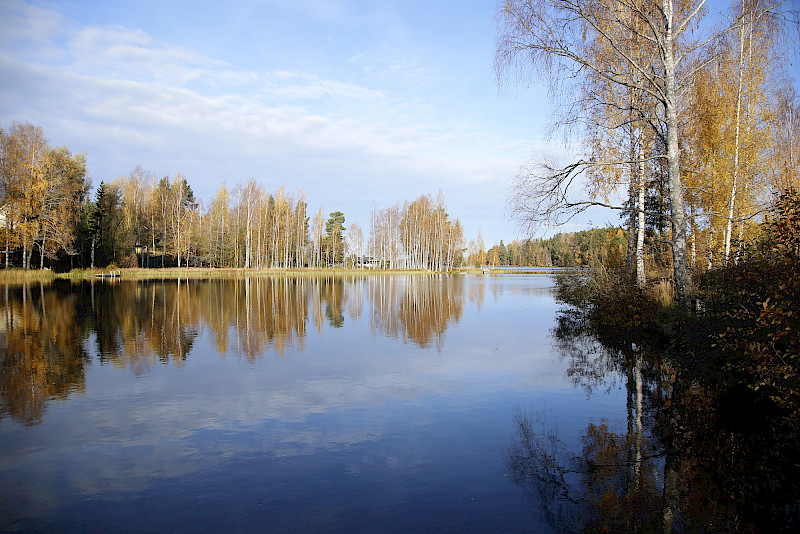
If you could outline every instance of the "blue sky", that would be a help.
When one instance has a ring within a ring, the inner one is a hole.
[[[160,176],[183,173],[200,199],[209,202],[223,180],[231,187],[255,177],[271,192],[284,185],[290,193],[304,190],[311,210],[340,211],[367,231],[372,204],[379,208],[443,191],[450,214],[462,220],[469,240],[481,229],[487,245],[516,235],[504,209],[509,179],[541,143],[548,115],[547,100],[539,90],[498,91],[493,68],[495,38],[494,1],[367,1],[277,0],[256,2],[92,1],[29,2],[0,0],[0,124],[7,126],[14,120],[42,126],[52,145],[67,145],[74,153],[86,152],[93,184],[128,175],[138,164]]]
[[[85,152],[93,184],[128,175],[138,164],[159,176],[184,174],[200,200],[209,201],[224,180],[230,188],[253,177],[271,192],[284,185],[291,194],[303,189],[311,210],[343,211],[348,221],[358,220],[367,232],[372,205],[380,209],[426,194],[444,193],[449,213],[463,222],[469,240],[481,230],[487,245],[518,236],[505,211],[509,180],[534,153],[567,150],[546,138],[549,104],[543,88],[518,88],[498,92],[493,65],[495,41],[494,0],[284,0],[213,2],[193,1],[39,1],[0,0],[0,126],[15,120],[41,126],[53,145],[67,145],[74,153]],[[571,231],[618,221],[617,214],[598,210],[558,230]]]

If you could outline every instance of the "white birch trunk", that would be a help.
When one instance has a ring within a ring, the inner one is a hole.
[[[684,305],[688,305],[691,283],[688,266],[686,217],[684,203],[684,190],[680,173],[680,152],[678,132],[678,117],[677,108],[678,98],[676,80],[675,36],[673,0],[662,0],[664,19],[664,32],[663,36],[665,96],[664,100],[667,131],[667,166],[670,204],[671,209],[670,218],[672,229],[673,274],[678,302]]]
[[[735,123],[735,137],[734,152],[733,173],[728,206],[727,222],[725,236],[725,247],[724,260],[726,266],[729,263],[734,211],[736,198],[739,173],[740,139],[741,125],[741,113],[743,88],[744,52],[745,36],[746,32],[745,25],[742,25],[739,30],[739,58],[737,86],[737,97]],[[744,2],[742,2],[742,11],[745,9]]]

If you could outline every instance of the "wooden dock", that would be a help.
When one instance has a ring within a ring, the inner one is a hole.
[[[106,272],[90,275],[95,278],[106,279],[119,279],[121,276],[121,271],[108,271],[110,272]]]

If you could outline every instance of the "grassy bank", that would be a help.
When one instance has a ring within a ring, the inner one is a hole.
[[[506,274],[510,271],[499,268],[486,268],[464,267],[446,271],[437,271],[406,269],[348,269],[340,267],[324,268],[278,269],[208,268],[197,267],[171,268],[121,268],[112,266],[107,268],[75,269],[65,273],[57,273],[48,269],[32,269],[28,270],[16,268],[0,269],[0,283],[19,283],[29,281],[50,281],[56,279],[65,279],[74,280],[89,279],[114,272],[124,279],[144,280],[149,279],[197,279],[220,278],[229,279],[245,277],[262,276],[314,277],[319,276],[371,276],[404,275],[459,274]],[[548,268],[530,267],[527,271],[548,270]]]
[[[122,279],[144,280],[149,279],[208,279],[212,278],[231,279],[246,277],[271,276],[302,277],[335,276],[367,276],[396,275],[400,274],[411,275],[440,274],[432,271],[416,270],[382,270],[331,268],[319,269],[251,269],[229,268],[192,268],[157,268],[147,269],[137,268],[111,269],[119,274]],[[89,279],[96,276],[109,273],[110,269],[76,269],[66,273],[51,276],[52,278],[77,279]],[[19,280],[26,279],[22,276]]]
[[[630,369],[644,358],[656,385],[652,386],[655,433],[668,450],[679,451],[674,470],[683,482],[680,497],[687,510],[696,507],[706,516],[712,531],[775,532],[800,523],[800,324],[800,196],[784,198],[775,218],[763,227],[763,235],[737,263],[693,276],[693,304],[689,309],[671,301],[665,284],[660,279],[641,289],[618,271],[595,270],[580,277],[563,277],[558,284],[558,299],[570,305],[560,319],[556,336],[565,338],[586,331],[601,343],[620,368]],[[709,488],[707,494],[692,493],[695,487]]]
[[[706,371],[717,377],[725,374],[725,380],[744,384],[775,402],[800,407],[800,312],[800,219],[800,196],[793,194],[783,198],[777,209],[777,216],[764,226],[761,238],[751,246],[737,263],[694,275],[692,307],[686,308],[672,301],[671,288],[665,276],[640,289],[620,271],[597,269],[580,276],[565,276],[559,280],[557,297],[580,312],[597,336],[606,337],[609,344],[624,349],[625,344],[650,342],[655,350],[669,349],[684,366],[700,374]]]
[[[48,269],[38,270],[27,270],[18,268],[0,269],[0,283],[20,283],[28,281],[51,281],[58,276],[56,273]]]

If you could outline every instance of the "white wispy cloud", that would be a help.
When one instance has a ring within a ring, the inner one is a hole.
[[[282,71],[259,73],[234,70],[230,65],[186,50],[157,43],[141,31],[130,31],[123,28],[92,28],[79,31],[69,43],[72,60],[56,66],[25,62],[3,65],[7,80],[39,80],[24,97],[31,101],[61,94],[63,105],[73,110],[76,117],[153,130],[155,144],[163,141],[158,133],[175,128],[206,146],[209,134],[218,143],[221,137],[235,136],[238,147],[244,133],[255,136],[257,141],[334,151],[358,151],[376,157],[406,157],[412,170],[420,166],[463,172],[467,161],[479,167],[486,163],[469,154],[477,147],[469,132],[448,131],[447,125],[425,123],[412,115],[416,103],[399,98],[393,101],[381,91],[337,80],[324,80],[311,73]],[[210,96],[191,82],[207,82],[221,78],[261,84],[261,93],[239,92],[235,84],[227,85],[225,94]],[[337,108],[327,112],[313,111],[315,101],[328,97],[341,100],[348,109],[362,111],[341,119]],[[4,84],[3,92],[9,95],[16,92],[15,84]],[[275,99],[298,102],[294,105],[274,104]]]
[[[2,4],[2,30],[15,25],[15,31],[2,37],[5,51],[0,61],[0,119],[29,121],[42,126],[48,136],[78,152],[88,152],[89,167],[95,183],[126,174],[139,163],[161,175],[180,171],[186,175],[201,198],[210,198],[223,179],[232,184],[250,177],[306,190],[311,201],[350,210],[352,219],[367,214],[374,200],[385,207],[390,194],[394,203],[442,189],[458,189],[455,207],[468,212],[471,202],[496,204],[495,219],[501,220],[507,180],[527,154],[526,142],[484,133],[476,125],[443,120],[435,104],[420,95],[398,93],[390,84],[327,77],[299,70],[276,69],[257,71],[219,60],[175,44],[161,42],[142,30],[117,26],[83,26],[56,13],[14,2]],[[386,61],[382,68],[401,77],[424,76],[424,68],[412,62]],[[350,61],[366,66],[376,57],[365,54]]]
[[[382,91],[368,88],[354,84],[335,80],[324,80],[309,72],[285,71],[268,72],[261,74],[251,73],[252,78],[261,78],[264,93],[268,96],[295,99],[316,99],[326,97],[336,97],[349,100],[360,101],[384,101],[388,98]]]
[[[228,64],[180,47],[157,42],[150,36],[140,30],[130,30],[119,26],[102,28],[94,27],[82,29],[70,39],[68,49],[73,59],[69,66],[76,71],[103,77],[116,77],[181,85],[189,82],[214,80],[218,75],[226,75],[229,80],[232,75],[240,76],[247,73],[232,72]]]
[[[65,51],[57,43],[70,29],[69,21],[57,12],[14,0],[0,0],[0,50],[4,56],[11,54],[40,61],[58,61],[64,59]]]

